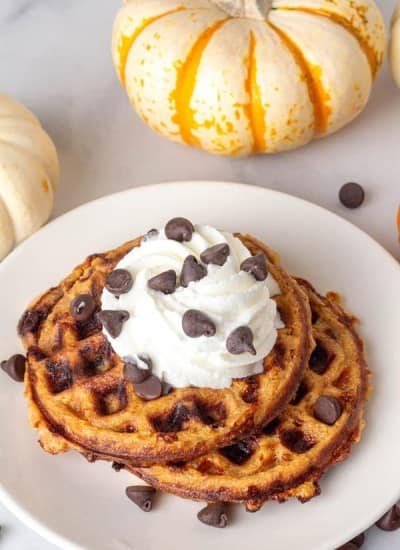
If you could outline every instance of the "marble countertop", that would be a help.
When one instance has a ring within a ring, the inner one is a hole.
[[[62,178],[53,214],[57,216],[85,202],[110,193],[136,186],[170,180],[201,180],[208,179],[245,182],[281,190],[309,200],[336,212],[367,231],[393,254],[400,259],[395,219],[400,199],[400,90],[395,89],[386,64],[380,76],[367,109],[352,125],[335,135],[312,144],[301,150],[272,157],[263,156],[246,159],[220,158],[164,141],[140,122],[119,85],[111,62],[110,39],[113,19],[121,0],[0,0],[0,90],[16,97],[36,113],[55,141],[61,160]],[[0,525],[4,526],[0,539],[0,547],[5,550],[49,550],[54,547],[29,530],[0,505]],[[367,199],[363,207],[356,211],[347,210],[339,204],[337,197],[340,186],[347,181],[358,181],[366,189]],[[386,534],[374,528],[368,534],[365,550],[389,550],[400,546],[400,533]],[[388,22],[397,0],[377,0]]]

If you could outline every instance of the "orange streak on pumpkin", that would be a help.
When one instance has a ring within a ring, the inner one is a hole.
[[[123,85],[125,85],[126,77],[126,67],[129,54],[134,43],[141,33],[154,22],[174,13],[185,10],[185,7],[179,7],[172,10],[168,11],[156,16],[143,19],[142,23],[139,25],[131,35],[120,34],[118,40],[117,47],[119,59],[118,70],[120,80]]]
[[[244,85],[249,98],[248,104],[244,105],[244,109],[249,121],[253,137],[253,153],[261,152],[265,152],[266,148],[265,133],[266,133],[265,116],[265,109],[262,100],[262,96],[260,87],[257,81],[257,68],[255,52],[256,42],[254,34],[251,31],[250,36],[250,47],[248,65],[248,75]]]
[[[328,128],[329,118],[332,112],[330,104],[331,97],[325,89],[321,79],[322,75],[322,71],[321,67],[314,65],[308,61],[299,47],[285,32],[269,22],[269,24],[279,36],[283,42],[292,54],[301,72],[304,76],[310,99],[313,105],[314,111],[314,131],[315,135],[322,135],[327,132]]]
[[[170,98],[175,102],[176,114],[173,121],[179,126],[182,139],[187,144],[200,147],[200,140],[193,134],[193,130],[200,126],[195,119],[196,110],[190,106],[197,80],[197,74],[203,53],[214,35],[223,25],[229,19],[224,19],[212,25],[202,32],[190,51],[185,61],[178,69],[177,75],[176,87]],[[207,121],[204,125],[207,127]]]
[[[383,60],[383,56],[378,54],[368,42],[368,37],[363,35],[363,34],[352,22],[352,21],[336,13],[331,12],[327,10],[315,8],[298,7],[284,7],[278,9],[281,10],[307,13],[324,17],[345,28],[356,39],[367,58],[371,71],[373,79],[376,77]]]
[[[398,235],[398,239],[400,243],[400,205],[397,212],[397,223]]]

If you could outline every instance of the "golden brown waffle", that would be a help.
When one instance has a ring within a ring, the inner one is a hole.
[[[92,255],[58,286],[50,290],[37,300],[24,315],[41,319],[34,330],[23,335],[23,342],[27,350],[26,383],[33,425],[39,429],[42,446],[51,453],[62,452],[71,448],[82,448],[90,457],[105,456],[114,460],[142,466],[173,461],[189,460],[213,449],[229,444],[275,417],[291,399],[301,379],[313,346],[311,335],[311,316],[307,299],[300,287],[280,266],[275,256],[263,245],[251,237],[240,237],[253,254],[265,251],[270,271],[280,286],[281,294],[275,298],[286,327],[279,330],[277,342],[273,350],[265,360],[263,374],[234,381],[230,388],[219,390],[200,388],[175,389],[169,394],[153,401],[143,401],[135,394],[132,385],[123,378],[123,363],[108,344],[96,319],[83,323],[76,322],[70,312],[71,301],[80,294],[92,294],[98,309],[106,276],[126,253],[141,242],[139,238],[110,252]],[[49,438],[47,427],[54,436]]]
[[[256,511],[267,498],[283,501],[294,495],[304,502],[319,493],[318,479],[329,467],[347,457],[353,443],[359,439],[362,426],[362,407],[368,391],[368,372],[363,352],[363,344],[354,329],[355,319],[341,308],[337,295],[330,294],[325,298],[318,295],[307,282],[299,282],[308,295],[313,313],[313,330],[317,346],[313,358],[327,357],[325,373],[317,361],[310,362],[319,373],[308,368],[296,397],[278,418],[268,425],[260,435],[251,436],[232,446],[214,451],[187,463],[154,466],[149,468],[131,468],[131,470],[153,486],[186,498],[210,501],[243,502],[249,510]],[[333,396],[339,400],[343,412],[334,425],[328,425],[314,418],[314,406],[320,396]]]

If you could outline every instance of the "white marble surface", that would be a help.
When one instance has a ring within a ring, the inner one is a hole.
[[[59,215],[84,202],[115,191],[165,180],[210,179],[248,182],[285,191],[312,201],[338,213],[363,228],[399,258],[400,250],[397,241],[395,217],[400,198],[400,93],[391,81],[386,65],[380,77],[367,110],[354,124],[336,135],[298,151],[274,157],[262,157],[238,160],[214,157],[164,141],[143,125],[132,110],[115,76],[110,56],[110,37],[112,22],[121,0],[0,0],[0,90],[13,95],[34,110],[54,139],[60,153],[62,177],[54,214]],[[3,527],[0,545],[3,550],[49,550],[53,547],[26,528],[0,505],[0,523]],[[367,201],[359,211],[347,211],[338,203],[337,195],[340,185],[351,180],[360,182],[367,191]],[[400,547],[400,533],[384,534],[374,528],[368,534],[365,550],[392,550]],[[378,0],[388,21],[396,0]]]

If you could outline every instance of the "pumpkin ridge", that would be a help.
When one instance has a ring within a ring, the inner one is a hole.
[[[277,9],[280,11],[292,11],[306,13],[319,16],[324,17],[346,29],[358,42],[368,61],[371,71],[373,79],[375,79],[381,66],[383,60],[382,55],[378,55],[374,48],[369,44],[367,39],[363,35],[351,21],[345,17],[333,12],[319,8],[295,7],[283,7]]]
[[[301,50],[293,40],[282,30],[269,21],[266,22],[277,34],[281,39],[284,44],[292,54],[296,63],[299,67],[304,77],[308,90],[309,97],[314,109],[314,135],[321,135],[327,132],[329,117],[331,113],[331,108],[326,102],[331,98],[324,87],[320,77],[321,69],[308,61]]]
[[[266,151],[266,144],[265,135],[266,131],[265,118],[265,109],[262,103],[261,90],[258,82],[257,81],[257,65],[255,53],[256,39],[253,32],[250,32],[250,42],[248,68],[248,75],[245,83],[245,87],[249,98],[249,103],[243,107],[247,115],[253,137],[253,152],[256,153]]]
[[[36,163],[44,174],[48,183],[49,183],[51,187],[53,192],[55,192],[57,184],[53,181],[51,176],[47,169],[43,160],[39,155],[35,155],[31,151],[16,143],[7,141],[0,138],[0,146],[5,146],[5,147],[15,151],[16,150],[21,154],[31,157],[29,158]]]
[[[192,47],[186,59],[182,64],[177,71],[176,87],[171,95],[171,99],[175,102],[176,113],[173,120],[179,127],[182,140],[189,145],[200,147],[200,140],[191,132],[200,126],[194,119],[195,111],[190,105],[196,83],[196,77],[203,53],[215,33],[231,18],[227,17],[214,23],[203,31]]]
[[[129,54],[134,43],[141,33],[153,23],[167,16],[182,11],[186,11],[185,7],[181,6],[179,7],[168,11],[153,17],[145,18],[140,26],[136,28],[132,35],[127,36],[121,32],[118,38],[117,45],[117,49],[120,63],[118,69],[118,73],[121,83],[125,86],[126,78],[126,67]]]

